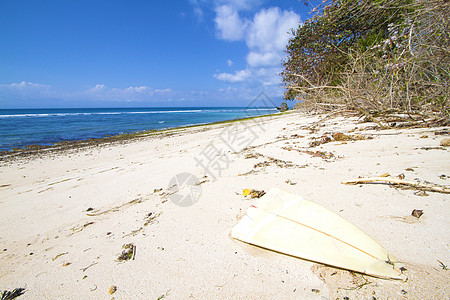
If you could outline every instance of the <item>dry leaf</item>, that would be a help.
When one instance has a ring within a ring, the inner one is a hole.
[[[413,216],[417,218],[420,218],[423,214],[423,210],[420,210],[414,209],[411,214]]]
[[[246,196],[251,194],[253,190],[251,189],[244,189],[243,191],[243,195]]]
[[[444,146],[445,147],[450,146],[450,138],[448,138],[441,140],[440,145],[440,146]]]
[[[111,285],[108,291],[108,292],[111,296],[113,294],[117,291],[117,287],[114,285],[112,285],[112,287]]]

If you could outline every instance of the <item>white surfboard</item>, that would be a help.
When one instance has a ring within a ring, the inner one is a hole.
[[[313,202],[304,200],[300,196],[276,189],[272,189],[247,210],[246,215],[232,228],[231,236],[244,242],[296,257],[362,273],[377,277],[395,279],[407,279],[400,269],[402,265],[379,244],[373,239],[354,225],[327,209]]]

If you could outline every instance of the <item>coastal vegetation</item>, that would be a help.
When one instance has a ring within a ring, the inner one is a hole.
[[[281,75],[286,88],[284,99],[289,100],[296,100],[301,103],[300,107],[308,111],[328,111],[332,113],[355,112],[383,126],[403,125],[450,125],[449,89],[450,69],[449,17],[450,5],[449,0],[330,0],[316,5],[314,0],[306,3],[315,5],[314,16],[292,31],[292,36],[286,47],[287,57],[284,62],[284,69]]]

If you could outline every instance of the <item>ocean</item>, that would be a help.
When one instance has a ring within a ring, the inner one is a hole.
[[[63,141],[71,141],[105,137],[106,136],[150,130],[156,130],[223,121],[255,116],[270,114],[277,112],[276,108],[265,108],[221,107],[210,108],[200,107],[191,107],[189,108],[103,108],[61,109],[0,109],[0,151],[7,151],[17,148],[22,148],[27,145],[51,145]]]

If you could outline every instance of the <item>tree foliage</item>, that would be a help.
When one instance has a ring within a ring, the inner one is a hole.
[[[449,2],[442,0],[330,0],[316,8],[316,15],[294,30],[286,48],[287,58],[284,62],[284,70],[281,75],[286,86],[285,99],[297,99],[321,103],[323,107],[355,109],[366,114],[374,110],[382,110],[396,109],[409,112],[427,107],[432,111],[438,111],[444,117],[449,115],[448,85],[450,77],[449,61]]]
[[[279,108],[280,112],[283,112],[289,110],[289,108],[286,102],[282,102]]]

